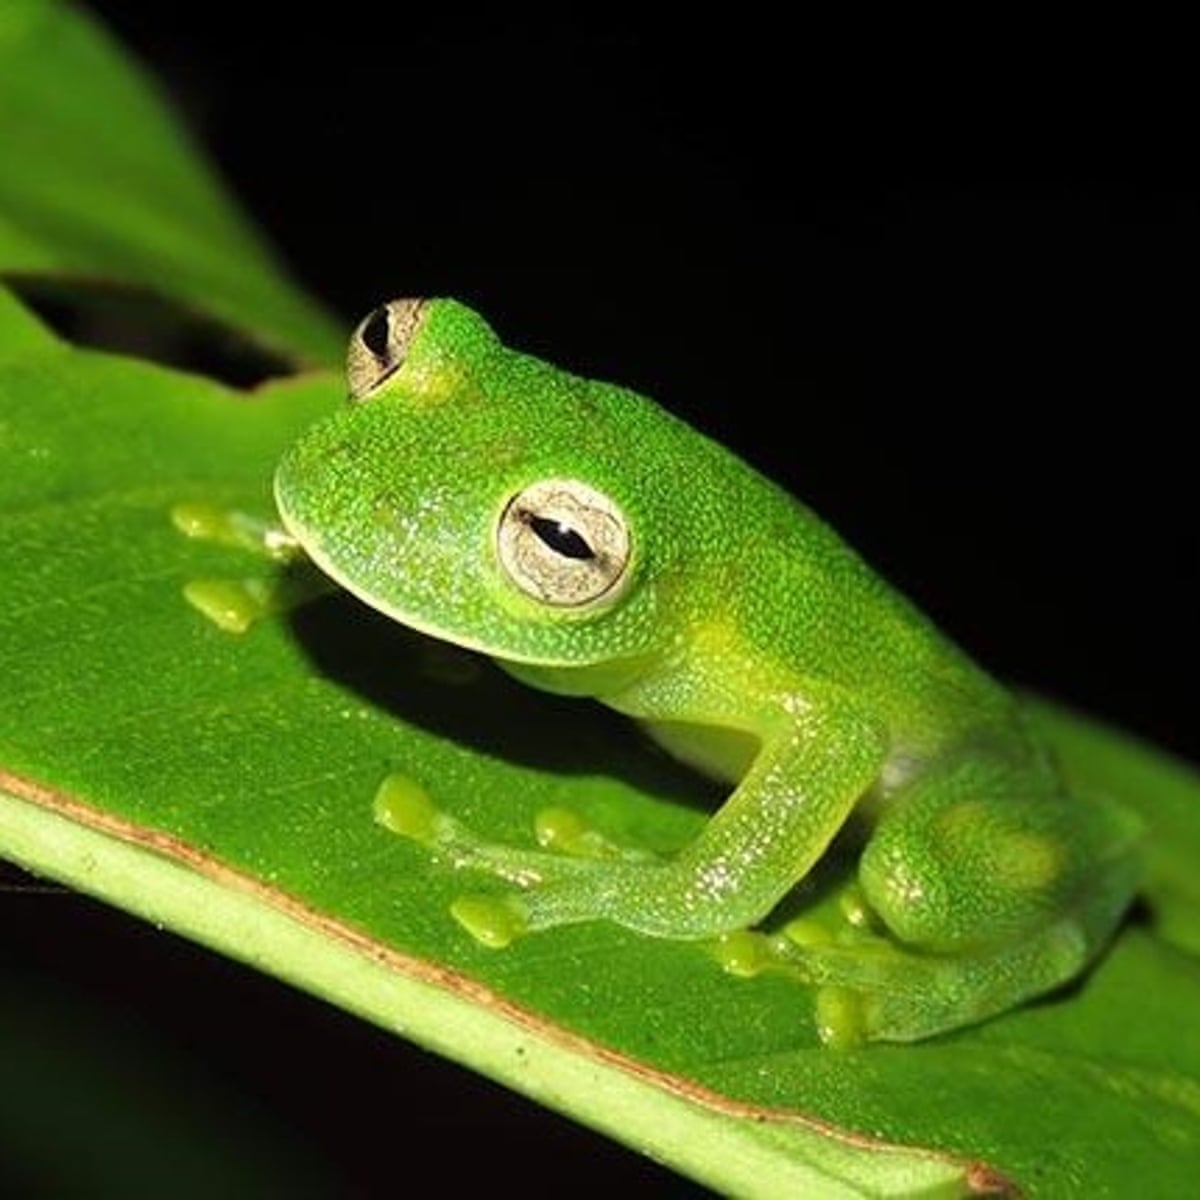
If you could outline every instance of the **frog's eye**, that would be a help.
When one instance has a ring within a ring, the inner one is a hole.
[[[426,302],[420,299],[397,299],[375,308],[356,328],[350,340],[347,356],[347,376],[350,400],[357,401],[365,399],[385,380],[402,366],[413,338],[419,327]]]
[[[505,571],[522,591],[553,606],[578,607],[616,598],[628,577],[630,542],[627,520],[610,498],[581,482],[569,480],[546,480],[529,485],[511,499],[501,515],[496,535],[498,556]]]

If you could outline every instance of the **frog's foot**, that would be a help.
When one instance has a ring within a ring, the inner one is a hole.
[[[743,978],[772,973],[784,975],[816,989],[816,1024],[821,1041],[835,1047],[854,1046],[875,1035],[871,1029],[858,952],[879,956],[895,951],[882,923],[870,907],[858,882],[853,882],[835,890],[773,933],[741,928],[721,935],[708,944],[710,953],[728,974]]]
[[[332,590],[330,581],[313,569],[281,572],[277,569],[270,575],[231,579],[214,578],[190,580],[183,588],[185,600],[225,632],[243,633],[263,618],[286,613]],[[298,545],[283,529],[243,512],[198,503],[178,504],[169,512],[173,525],[186,537],[251,551],[276,563],[290,563],[304,560]]]
[[[793,923],[773,935],[741,930],[722,939],[721,962],[732,973],[746,976],[777,972],[816,989],[816,1023],[822,1042],[837,1047],[854,1046],[868,1040],[911,1042],[981,1021],[1053,989],[1078,974],[1094,951],[1080,922],[1066,916],[1037,932],[1008,944],[964,953],[932,953],[906,947],[888,935],[868,933],[828,938],[816,934],[813,923]]]
[[[721,934],[708,945],[714,958],[729,974],[748,978],[773,969],[786,969],[795,974],[795,963],[799,949],[809,950],[818,947],[874,945],[885,939],[886,930],[870,907],[859,884],[852,882],[834,890],[773,933],[744,928]]]
[[[480,871],[503,880],[521,891],[496,894],[463,894],[451,907],[452,916],[477,940],[491,947],[505,946],[523,934],[548,927],[605,916],[605,897],[623,880],[627,885],[662,863],[652,852],[612,842],[571,810],[550,807],[536,814],[533,831],[540,849],[527,849],[485,840],[436,806],[420,783],[397,773],[382,781],[373,803],[377,823],[426,847],[437,860],[457,870]]]

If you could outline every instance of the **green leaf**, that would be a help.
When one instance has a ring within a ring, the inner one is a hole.
[[[183,128],[162,103],[153,83],[92,18],[58,0],[7,0],[0,8],[0,139],[5,167],[0,172],[0,272],[15,276],[146,289],[205,318],[226,324],[271,351],[299,364],[339,362],[345,340],[336,323],[286,279],[261,240],[205,164]]]
[[[687,840],[719,794],[644,746],[626,724],[598,706],[537,695],[476,660],[399,629],[341,594],[259,622],[243,635],[225,634],[184,602],[181,589],[197,577],[268,581],[282,571],[247,550],[184,539],[168,516],[177,503],[215,504],[269,517],[272,464],[284,444],[342,394],[339,380],[319,375],[261,391],[253,401],[203,380],[57,343],[9,299],[0,306],[0,706],[0,846],[4,854],[273,972],[576,1116],[718,1188],[744,1195],[953,1196],[1011,1179],[1034,1195],[1128,1195],[1152,1178],[1163,1194],[1185,1193],[1200,1149],[1200,963],[1183,949],[1197,928],[1185,882],[1200,832],[1200,782],[1154,754],[1052,709],[1041,714],[1073,774],[1089,785],[1132,787],[1144,811],[1166,814],[1174,851],[1154,858],[1154,879],[1185,880],[1148,923],[1133,923],[1083,984],[984,1026],[918,1046],[829,1051],[814,1036],[811,994],[784,979],[726,977],[700,947],[655,941],[600,924],[548,931],[498,953],[476,946],[445,913],[462,882],[371,820],[372,792],[386,773],[402,770],[474,827],[509,842],[529,836],[535,811],[565,804],[606,830],[666,848]]]

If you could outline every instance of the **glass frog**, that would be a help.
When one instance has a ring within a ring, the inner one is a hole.
[[[990,1017],[1076,977],[1108,940],[1137,887],[1140,821],[1112,800],[1070,794],[1014,695],[968,658],[806,507],[722,447],[630,389],[582,379],[503,345],[484,320],[460,303],[441,300],[397,300],[374,310],[352,335],[348,363],[350,402],[304,435],[283,457],[276,476],[276,500],[287,532],[322,571],[355,596],[407,626],[490,657],[524,683],[556,693],[595,699],[632,718],[672,754],[733,788],[693,842],[668,859],[616,846],[558,813],[545,818],[541,850],[486,842],[412,788],[380,793],[387,822],[459,869],[503,881],[457,901],[453,914],[477,939],[495,946],[561,924],[603,919],[656,938],[715,940],[730,971],[783,968],[816,986],[827,1040],[915,1040]],[[814,867],[851,816],[865,829],[855,876],[834,905],[773,935],[750,933]]]

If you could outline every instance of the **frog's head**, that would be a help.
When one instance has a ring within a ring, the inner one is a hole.
[[[510,661],[555,666],[602,664],[655,652],[671,634],[662,610],[679,615],[678,547],[687,543],[687,505],[679,500],[689,469],[680,436],[705,441],[653,404],[623,389],[583,380],[505,348],[479,316],[451,300],[397,300],[375,310],[354,331],[348,357],[350,403],[307,433],[283,458],[276,476],[276,497],[285,525],[319,567],[367,603],[415,629]],[[668,606],[662,598],[669,587],[677,594]]]

